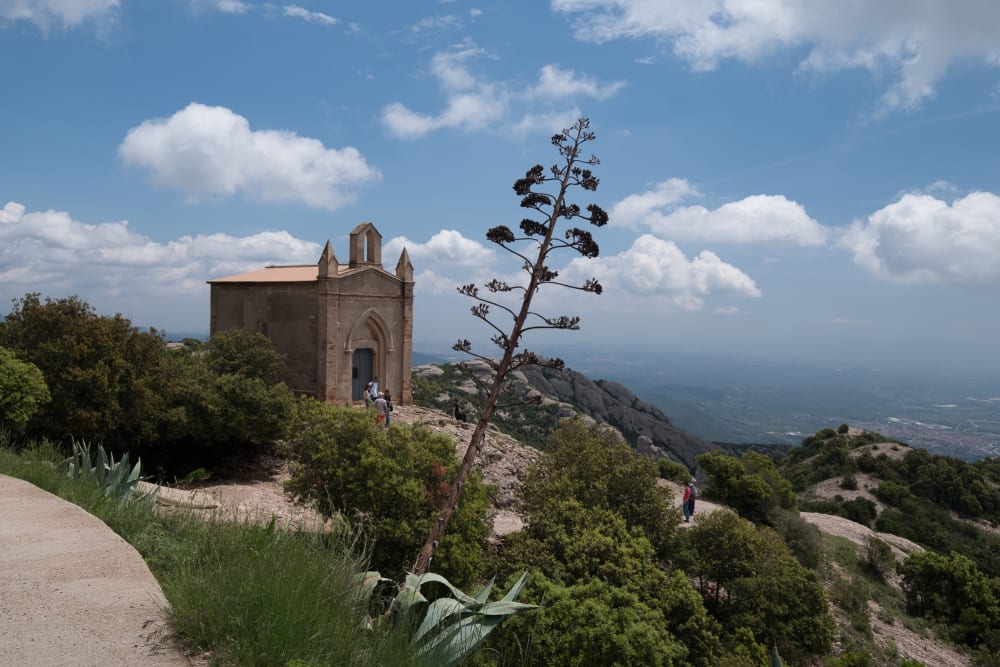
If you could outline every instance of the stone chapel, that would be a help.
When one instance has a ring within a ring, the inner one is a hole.
[[[349,236],[349,262],[340,264],[328,239],[317,265],[274,266],[208,281],[211,291],[211,334],[238,327],[265,334],[287,361],[286,383],[294,391],[341,404],[363,400],[363,391],[368,382],[377,376],[380,388],[390,390],[394,403],[407,404],[412,402],[411,371],[412,365],[413,269],[405,247],[392,274],[381,265],[381,235],[371,222],[359,224]]]

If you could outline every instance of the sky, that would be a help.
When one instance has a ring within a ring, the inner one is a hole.
[[[549,137],[581,116],[591,119],[600,188],[571,195],[578,204],[598,203],[612,216],[608,226],[592,230],[601,252],[595,259],[558,255],[552,265],[569,281],[598,277],[605,289],[600,296],[549,285],[535,299],[538,312],[581,316],[580,332],[538,332],[525,339],[528,346],[571,345],[966,367],[985,373],[1000,369],[1000,6],[995,0],[621,0],[340,2],[311,0],[290,4],[241,0],[0,0],[0,300],[7,304],[31,291],[55,298],[77,294],[102,314],[123,313],[137,325],[172,332],[208,334],[209,280],[272,264],[316,263],[328,238],[341,261],[348,257],[347,235],[359,222],[372,221],[383,236],[383,264],[391,272],[404,246],[415,268],[415,348],[437,353],[459,338],[484,341],[491,333],[469,313],[470,301],[455,291],[463,283],[518,278],[520,263],[484,237],[488,228],[524,218],[511,184],[533,165],[557,161]]]

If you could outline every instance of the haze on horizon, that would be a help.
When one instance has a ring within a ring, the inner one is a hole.
[[[552,0],[548,3],[390,2],[336,8],[315,0],[292,6],[246,0],[62,0],[0,0],[0,75],[8,102],[0,110],[0,298],[8,302],[32,291],[55,297],[77,294],[103,313],[122,312],[138,324],[175,332],[208,333],[208,280],[272,264],[316,263],[327,237],[343,259],[349,230],[370,219],[384,236],[383,262],[390,270],[405,246],[417,271],[415,339],[446,349],[457,337],[488,337],[454,287],[490,277],[513,278],[519,267],[485,240],[486,229],[523,218],[510,186],[529,166],[554,160],[548,137],[583,114],[592,120],[601,186],[591,197],[611,213],[611,224],[595,233],[601,256],[556,267],[570,283],[596,275],[606,287],[602,297],[553,288],[540,292],[540,311],[582,316],[581,332],[527,338],[528,346],[579,346],[966,369],[984,376],[1000,369],[1000,55],[1000,5],[990,0],[964,2],[881,0],[857,3],[709,2],[614,0]]]

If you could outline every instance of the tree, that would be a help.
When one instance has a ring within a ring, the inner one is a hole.
[[[796,509],[796,497],[789,482],[776,470],[773,460],[759,452],[748,451],[739,459],[714,451],[697,456],[697,460],[711,480],[704,495],[717,499],[733,508],[742,516],[756,523],[772,523],[774,514],[780,509],[791,510]]]
[[[803,567],[776,533],[768,528],[759,529],[725,510],[707,514],[688,533],[696,560],[690,574],[695,577],[709,611],[732,633],[747,627],[762,647],[776,643],[783,654],[798,663],[827,652],[832,644],[834,625],[829,613],[822,583],[817,573]]]
[[[29,434],[61,440],[70,435],[89,440],[101,440],[117,449],[149,441],[156,436],[156,428],[146,417],[157,410],[160,399],[153,383],[164,360],[164,346],[157,332],[141,332],[123,315],[98,316],[88,304],[75,296],[41,302],[40,294],[28,294],[15,302],[15,307],[0,325],[0,344],[13,350],[19,359],[32,363],[42,370],[52,401],[41,408],[28,425]]]
[[[985,645],[994,650],[1000,650],[1000,603],[990,580],[971,559],[954,551],[948,557],[931,551],[914,553],[896,567],[901,576],[908,609],[915,614],[949,623],[949,633],[954,640],[973,646]]]
[[[0,428],[18,433],[22,432],[30,419],[41,405],[51,400],[41,369],[33,364],[21,361],[9,350],[0,346]]]
[[[414,574],[426,572],[443,537],[473,465],[508,374],[525,364],[545,364],[561,368],[561,359],[545,360],[521,347],[522,336],[529,331],[546,329],[575,330],[579,328],[579,317],[567,316],[547,317],[531,310],[532,299],[543,285],[554,284],[600,295],[603,288],[594,277],[579,286],[558,281],[558,273],[549,266],[550,259],[557,251],[568,250],[589,258],[598,257],[599,249],[590,232],[577,227],[570,227],[559,238],[556,233],[559,221],[584,220],[597,227],[607,225],[608,214],[594,203],[584,209],[566,200],[571,189],[596,190],[599,182],[589,167],[599,164],[597,157],[584,158],[580,150],[596,137],[589,129],[589,119],[580,119],[570,127],[551,137],[560,159],[547,174],[541,165],[535,165],[514,183],[513,189],[521,199],[520,206],[538,214],[543,220],[524,218],[520,224],[521,236],[516,236],[511,229],[503,225],[491,228],[485,237],[521,260],[528,284],[512,284],[494,279],[484,285],[488,295],[481,294],[479,287],[472,283],[459,287],[459,292],[473,299],[472,315],[487,323],[495,332],[491,339],[501,350],[500,360],[473,353],[469,340],[459,340],[453,348],[485,361],[493,371],[493,380],[450,493],[413,566]],[[509,331],[495,322],[491,316],[493,308],[511,318]],[[520,244],[534,245],[534,255],[523,252]],[[518,295],[522,298],[519,305],[509,299]],[[545,191],[546,186],[554,186],[554,192]]]

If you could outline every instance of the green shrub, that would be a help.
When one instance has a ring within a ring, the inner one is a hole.
[[[657,462],[660,478],[680,484],[686,484],[691,477],[691,473],[688,468],[684,464],[665,458],[660,458]]]
[[[877,516],[877,507],[870,499],[859,497],[851,500],[843,502],[844,514],[848,519],[866,526],[870,526]]]
[[[729,512],[719,511],[705,516],[688,531],[695,560],[691,571],[710,611],[730,634],[746,627],[762,646],[777,645],[783,655],[796,663],[825,654],[832,644],[834,625],[827,607],[826,596],[817,573],[802,566],[775,532],[767,528],[759,529]]]
[[[526,477],[519,500],[522,511],[530,517],[542,517],[549,508],[566,500],[576,500],[582,507],[611,510],[621,516],[629,530],[640,528],[659,554],[665,553],[680,520],[679,509],[673,505],[671,493],[656,484],[660,474],[656,464],[636,452],[616,434],[605,429],[588,427],[581,419],[575,419],[563,423],[552,435],[549,448]]]
[[[837,429],[837,433],[842,435],[846,435],[849,431],[849,425],[845,423],[842,423]]]
[[[795,510],[797,499],[790,482],[779,473],[772,459],[755,451],[747,451],[739,459],[714,451],[697,456],[697,460],[710,479],[704,493],[707,497],[718,500],[733,508],[743,517],[757,523],[770,524],[777,510]]]
[[[886,577],[895,567],[895,559],[889,544],[875,536],[868,536],[862,548],[861,563],[864,568],[879,579],[884,581]]]
[[[454,444],[448,437],[414,425],[383,427],[375,424],[369,411],[338,407],[310,399],[298,401],[291,436],[283,448],[292,461],[289,488],[298,498],[313,503],[326,517],[339,513],[362,520],[373,530],[372,566],[398,580],[415,559],[433,522],[448,495],[457,467]],[[488,493],[476,471],[465,485],[460,503],[433,564],[434,570],[463,586],[475,581],[479,573],[489,526],[486,520]]]
[[[15,433],[23,432],[29,421],[39,408],[50,400],[50,394],[41,370],[33,364],[17,359],[12,351],[0,346],[0,430],[11,431]]]

